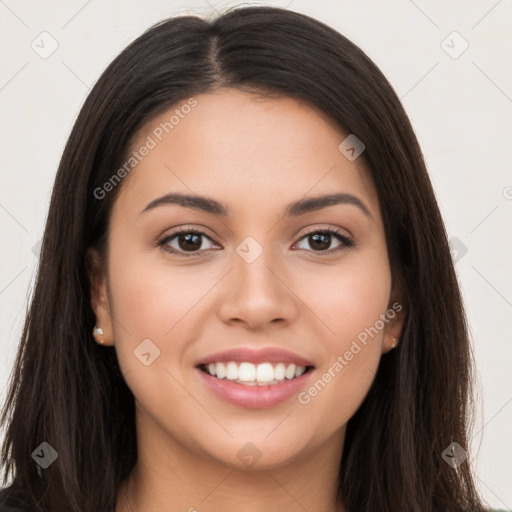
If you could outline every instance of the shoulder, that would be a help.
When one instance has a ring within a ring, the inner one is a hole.
[[[28,508],[27,506],[19,496],[19,494],[15,494],[13,487],[8,487],[6,488],[0,488],[0,512],[32,512],[32,509]]]

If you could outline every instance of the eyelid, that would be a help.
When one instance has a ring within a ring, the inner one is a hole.
[[[199,234],[211,240],[220,245],[219,243],[215,241],[215,237],[210,234],[210,230],[204,226],[200,225],[186,225],[166,230],[162,234],[157,237],[158,244],[165,240],[175,237],[177,235],[184,233],[194,233]]]
[[[322,227],[314,226],[313,228],[309,229],[301,234],[299,240],[310,234],[321,232],[327,232],[331,234],[337,234],[343,237],[352,242],[354,242],[353,236],[346,230],[336,227],[330,226],[326,226]]]

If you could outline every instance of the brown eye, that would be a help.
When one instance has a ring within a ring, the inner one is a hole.
[[[203,246],[203,239],[206,239],[213,243],[211,239],[204,233],[197,230],[185,229],[181,229],[164,237],[158,244],[161,247],[168,252],[182,256],[193,256],[206,249]]]
[[[199,250],[202,244],[201,235],[194,233],[190,233],[186,234],[181,234],[177,235],[177,243],[180,249],[187,251]]]
[[[337,230],[330,228],[325,228],[327,229],[318,230],[308,233],[300,240],[307,240],[310,247],[314,252],[328,252],[330,253],[339,251],[353,246],[355,244],[349,238]],[[333,249],[329,249],[334,237],[340,243]]]

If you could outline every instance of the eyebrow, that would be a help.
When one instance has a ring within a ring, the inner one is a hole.
[[[149,211],[155,208],[166,205],[176,205],[201,211],[226,218],[230,218],[232,215],[228,206],[223,204],[212,198],[202,196],[179,193],[169,193],[151,201],[141,212],[141,214]],[[357,207],[367,216],[373,219],[373,217],[365,204],[357,197],[351,194],[345,193],[337,193],[333,194],[325,195],[298,200],[288,205],[284,214],[285,217],[295,217],[331,206],[339,204],[353,205]]]

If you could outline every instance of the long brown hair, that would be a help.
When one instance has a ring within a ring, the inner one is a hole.
[[[363,157],[378,191],[393,278],[402,284],[406,319],[398,348],[383,358],[369,394],[348,424],[345,445],[339,468],[339,497],[349,512],[454,512],[483,510],[467,461],[455,469],[444,461],[441,453],[454,441],[467,450],[471,399],[472,361],[464,311],[442,219],[418,142],[397,95],[379,69],[359,48],[332,28],[305,15],[273,7],[250,7],[231,9],[210,22],[191,15],[161,21],[136,39],[108,66],[88,96],[70,134],[56,176],[42,247],[36,284],[26,320],[0,424],[7,427],[1,462],[12,479],[11,494],[37,510],[47,512],[114,511],[117,490],[137,462],[134,398],[123,379],[113,347],[99,347],[90,336],[96,319],[90,305],[90,284],[86,256],[87,248],[101,245],[107,235],[111,208],[122,184],[100,200],[95,193],[121,165],[129,144],[139,128],[157,113],[192,96],[224,86],[301,99],[325,114],[345,132],[356,135],[366,146]],[[58,459],[42,472],[30,455],[44,441],[58,452]]]

